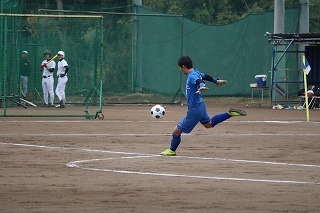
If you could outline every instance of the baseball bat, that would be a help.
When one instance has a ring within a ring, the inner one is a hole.
[[[51,58],[47,63],[49,63],[58,57],[57,53],[56,55]]]
[[[56,59],[58,55],[56,54],[57,55],[53,56],[50,60],[45,63],[45,66],[46,65],[51,62],[55,59]],[[41,66],[43,69],[44,65]]]
[[[20,100],[34,107],[37,107],[37,105],[24,99],[20,98]]]

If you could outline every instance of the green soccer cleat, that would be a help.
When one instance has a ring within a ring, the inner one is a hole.
[[[176,152],[171,150],[172,149],[168,149],[164,150],[164,151],[160,153],[160,155],[165,156],[176,156]]]
[[[232,116],[232,117],[237,116],[245,116],[248,114],[243,110],[238,109],[230,108],[228,112],[228,114]]]

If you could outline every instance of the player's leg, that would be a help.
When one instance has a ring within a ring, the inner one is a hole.
[[[170,148],[167,149],[160,153],[160,155],[167,156],[175,156],[176,154],[176,150],[180,144],[181,140],[181,136],[182,132],[179,130],[177,126],[174,129],[173,134],[172,132],[172,137],[170,145]]]
[[[206,128],[211,128],[215,126],[215,125],[224,121],[225,120],[229,119],[231,117],[228,113],[224,113],[218,114],[210,118],[206,110],[206,105],[203,103],[200,109],[201,110],[203,115],[200,120],[200,123]]]
[[[210,121],[210,125],[209,128],[213,127],[218,124],[226,120],[227,120],[232,117],[228,112],[223,112],[225,113],[220,113],[213,116]]]
[[[24,97],[23,86],[23,76],[20,76],[20,86],[19,84],[20,88],[20,91],[22,96]]]
[[[59,105],[55,107],[60,108],[65,108],[65,104],[64,106],[65,100],[65,91],[66,83],[68,79],[67,76],[63,76],[65,77],[59,77],[58,82],[58,84],[56,90],[56,95],[58,96],[59,100]]]
[[[67,76],[65,76],[61,78],[60,91],[61,98],[60,103],[60,107],[63,108],[65,107],[65,92],[66,84],[68,80]]]
[[[28,76],[24,76],[24,97],[27,97],[28,85]]]
[[[176,154],[176,150],[180,144],[181,140],[181,136],[182,132],[186,133],[190,133],[192,131],[199,121],[199,118],[201,118],[202,112],[197,109],[192,109],[194,110],[188,110],[187,114],[183,120],[179,122],[179,123],[174,129],[172,135],[171,143],[170,144],[170,148],[165,150],[164,151],[160,153],[160,155],[167,156],[175,156]]]
[[[209,121],[208,119],[209,117],[207,113],[201,121],[200,121],[205,128],[211,128],[220,123],[232,117],[239,116],[246,116],[246,112],[242,110],[238,109],[230,108],[227,112],[214,115]]]
[[[49,106],[52,107],[53,107],[54,99],[54,80],[53,76],[49,78],[47,78],[48,80],[48,89],[50,97],[50,101]]]
[[[182,131],[179,130],[177,126],[174,129],[172,136],[170,147],[171,150],[176,151],[176,150],[180,144],[181,140],[181,137]]]
[[[60,102],[61,98],[60,89],[61,85],[60,87],[61,82],[59,77],[58,80],[58,81],[55,92]]]
[[[64,77],[63,78],[63,84],[61,90],[61,95],[63,102],[64,104],[66,100],[65,94],[66,84],[68,80],[68,77],[66,76]]]
[[[64,108],[62,93],[63,82],[63,78],[59,77],[58,80],[58,82],[55,92],[59,100],[59,104],[55,107],[58,108]]]
[[[28,77],[26,76],[20,76],[20,81],[21,85],[22,95],[24,98],[27,96],[27,89]]]
[[[45,78],[43,78],[42,81],[43,97],[44,101],[44,106],[48,106],[48,94],[47,79]]]

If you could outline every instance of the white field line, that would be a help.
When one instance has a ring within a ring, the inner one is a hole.
[[[88,136],[100,136],[119,137],[124,136],[128,137],[129,136],[136,137],[143,136],[147,137],[162,136],[170,136],[173,134],[169,133],[161,133],[157,134],[153,133],[0,133],[0,136],[47,136],[54,137],[67,136],[65,137],[74,136],[81,136],[79,137]],[[210,136],[208,137],[215,136],[320,136],[320,133],[208,133],[210,134],[202,133],[191,134],[193,133],[189,134],[181,134],[184,136]]]
[[[316,182],[301,181],[287,180],[274,180],[262,179],[240,178],[220,177],[214,176],[190,175],[181,174],[163,173],[146,172],[136,171],[120,170],[106,169],[102,169],[82,166],[81,164],[86,163],[99,161],[112,160],[116,160],[116,158],[105,158],[101,159],[81,160],[69,162],[66,166],[72,168],[76,168],[91,171],[109,172],[127,174],[134,174],[141,175],[154,176],[175,177],[191,178],[198,179],[224,180],[231,181],[240,181],[255,182],[276,183],[297,184],[314,184],[319,185],[320,183]],[[125,158],[135,158],[156,157],[154,156],[136,156],[134,157],[121,157],[122,159]]]
[[[56,149],[72,151],[79,151],[94,152],[115,154],[132,155],[136,156],[125,157],[97,159],[83,160],[79,160],[70,162],[65,165],[68,167],[73,168],[77,168],[85,170],[96,171],[111,172],[115,173],[132,174],[144,175],[153,176],[178,177],[201,179],[223,180],[234,181],[262,182],[269,183],[275,183],[298,184],[314,184],[319,185],[320,183],[316,182],[299,181],[285,180],[269,180],[261,179],[239,178],[218,177],[212,176],[200,176],[180,174],[162,173],[158,173],[135,171],[118,170],[106,169],[100,169],[96,168],[84,167],[80,166],[80,164],[88,162],[92,162],[106,160],[117,160],[121,158],[125,158],[134,159],[132,158],[160,157],[159,155],[147,154],[136,153],[126,152],[118,152],[106,150],[83,149],[81,148],[72,148],[64,147],[27,144],[10,143],[0,142],[0,145],[18,146],[27,147],[39,148],[46,149]],[[256,161],[242,160],[222,158],[203,158],[199,157],[177,156],[180,158],[194,159],[207,160],[219,160],[235,162],[263,164],[279,165],[286,166],[311,167],[315,167],[320,168],[320,165],[299,164],[272,162]]]
[[[180,121],[178,120],[174,120],[176,121],[171,120],[167,120],[161,119],[163,120],[158,120],[152,119],[154,120],[140,120],[136,121],[132,120],[36,120],[32,121],[28,120],[11,120],[5,121],[7,120],[1,120],[0,123],[177,123]],[[229,120],[223,122],[226,123],[265,123],[286,124],[320,124],[320,121],[308,121],[310,122],[304,121],[281,121],[269,120],[249,121],[234,121]]]
[[[0,121],[0,123],[177,123],[178,121],[161,120],[157,120],[153,119],[154,120],[142,120],[136,121],[130,120],[132,121],[126,120],[36,120],[32,121],[28,120],[18,121],[20,120],[15,120],[3,121],[5,120]]]
[[[138,152],[123,152],[119,151],[103,150],[96,149],[80,148],[63,147],[55,146],[36,145],[34,144],[24,144],[14,143],[0,142],[0,145],[16,146],[25,147],[29,147],[47,149],[55,149],[67,151],[74,151],[89,152],[104,153],[122,155],[127,155],[144,156],[149,157],[147,156],[156,157],[163,157],[158,154],[136,153]],[[275,162],[267,161],[245,160],[241,159],[219,158],[203,157],[183,156],[176,156],[173,158],[181,158],[190,159],[205,160],[226,161],[238,163],[245,163],[262,164],[266,164],[284,166],[309,167],[320,168],[320,165],[304,164],[293,163]]]

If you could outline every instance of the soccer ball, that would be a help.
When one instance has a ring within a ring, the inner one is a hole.
[[[162,118],[165,114],[165,108],[163,106],[159,105],[156,105],[151,108],[151,113],[152,117],[158,119]]]

